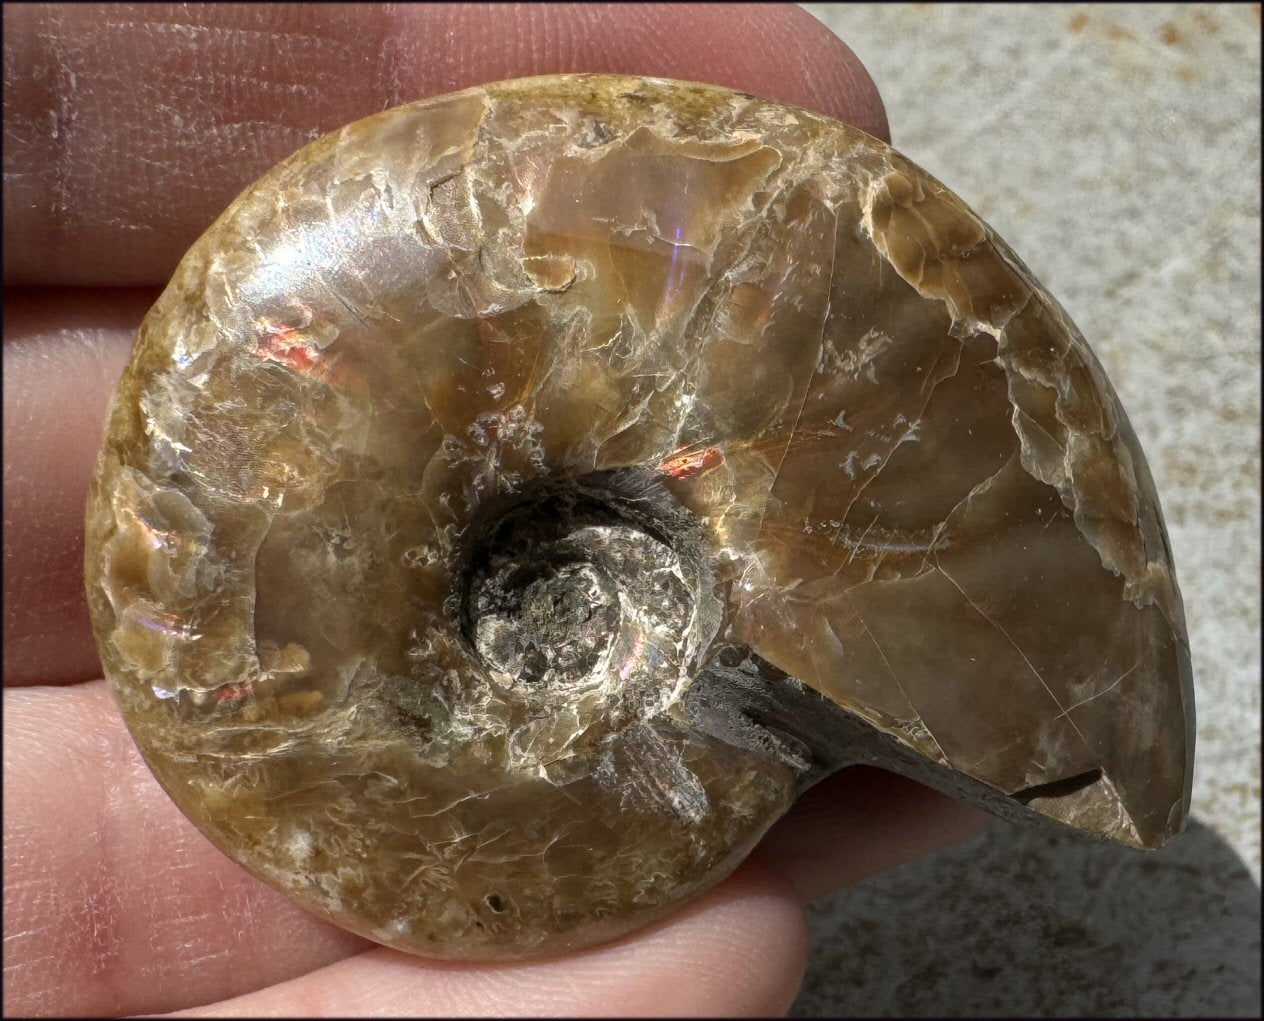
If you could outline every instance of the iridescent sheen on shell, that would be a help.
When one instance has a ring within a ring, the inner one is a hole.
[[[880,761],[1013,816],[1047,817],[1134,846],[1156,846],[1181,827],[1189,805],[1193,710],[1186,630],[1161,513],[1143,454],[1104,372],[1065,313],[985,224],[931,176],[865,133],[804,110],[704,85],[584,74],[498,83],[389,110],[314,141],[248,188],[189,251],[144,323],[115,398],[88,509],[87,584],[100,650],[113,693],[152,771],[180,807],[228,856],[328,919],[391,946],[435,956],[497,958],[559,951],[607,939],[654,919],[729,873],[806,784],[847,761]]]

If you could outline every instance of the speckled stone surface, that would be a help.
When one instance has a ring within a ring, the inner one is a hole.
[[[806,6],[851,46],[873,74],[887,105],[895,145],[953,188],[1021,252],[1034,273],[1056,293],[1102,359],[1146,450],[1166,514],[1189,624],[1198,706],[1192,823],[1186,834],[1152,856],[1022,832],[1000,823],[964,845],[821,902],[813,909],[814,951],[795,1016],[1259,1016],[1260,1006],[1259,316],[1260,18],[1258,5],[919,5]]]

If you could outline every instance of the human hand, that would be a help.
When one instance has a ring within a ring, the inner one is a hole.
[[[544,960],[491,965],[424,960],[364,941],[307,914],[223,857],[176,809],[146,770],[102,682],[83,597],[81,520],[108,397],[144,313],[185,249],[244,185],[314,136],[381,109],[490,80],[561,71],[614,71],[707,81],[814,108],[885,137],[885,116],[875,89],[855,56],[796,7],[628,6],[225,6],[67,5],[5,8],[5,568],[4,577],[5,1011],[89,1015],[186,1010],[205,1014],[766,1014],[784,1012],[795,994],[807,952],[803,900],[915,858],[974,830],[978,813],[909,781],[870,769],[850,769],[810,792],[727,881],[657,925],[587,951]]]

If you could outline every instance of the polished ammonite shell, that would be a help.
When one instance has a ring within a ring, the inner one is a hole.
[[[947,189],[877,139],[814,113],[718,88],[652,79],[580,75],[498,83],[389,110],[314,141],[247,189],[190,250],[144,323],[114,400],[88,510],[87,586],[103,663],[119,705],[155,777],[225,854],[318,913],[377,941],[428,955],[489,958],[560,951],[611,937],[659,916],[730,871],[806,785],[846,762],[879,762],[1012,817],[1046,817],[1135,846],[1156,846],[1181,827],[1189,802],[1193,710],[1186,631],[1161,514],[1145,460],[1110,384],[1074,326],[1007,247]]]

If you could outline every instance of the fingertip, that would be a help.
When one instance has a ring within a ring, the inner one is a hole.
[[[807,959],[808,931],[802,908],[792,887],[776,870],[765,866],[756,855],[721,884],[661,922],[614,941],[581,952],[545,959],[503,963],[479,963],[428,960],[381,947],[296,979],[231,1000],[184,1012],[185,1016],[337,1016],[364,1015],[499,1016],[772,1016],[784,1014],[797,993]]]
[[[798,991],[807,962],[809,932],[803,908],[794,888],[779,871],[754,854],[721,883],[657,923],[605,944],[574,954],[501,966],[448,965],[453,981],[446,1000],[453,1010],[473,1010],[470,990],[485,995],[495,987],[500,1009],[551,1015],[630,1016],[780,1016],[786,1012]],[[488,972],[501,968],[499,986],[489,981]]]
[[[798,53],[803,96],[799,104],[860,128],[876,138],[890,142],[890,131],[885,106],[877,86],[862,60],[843,40],[806,10],[796,4],[782,5],[790,42]]]
[[[813,109],[885,139],[888,131],[884,107],[875,84],[857,56],[821,22],[795,4],[609,3],[601,4],[508,4],[497,7],[436,5],[432,8],[399,8],[386,16],[396,27],[399,73],[391,77],[396,89],[383,100],[389,105],[426,95],[524,75],[591,72],[643,75],[709,83]],[[448,52],[434,53],[433,37],[440,32],[458,41]],[[482,40],[483,46],[458,45],[461,38]]]
[[[708,977],[698,990],[691,1013],[732,1016],[783,1016],[799,991],[809,952],[809,930],[801,900],[789,879],[756,851],[731,876],[685,911],[696,916],[662,924],[680,926],[675,940],[683,957],[695,946],[694,973]]]
[[[143,15],[120,17],[117,4],[5,7],[5,67],[17,68],[6,104],[6,152],[5,280],[16,284],[153,285],[165,282],[181,253],[247,182],[318,134],[392,106],[499,79],[570,72],[607,72],[701,81],[803,106],[887,138],[886,116],[876,86],[856,55],[817,19],[793,4],[693,4],[145,5]]]
[[[809,790],[769,832],[759,846],[761,855],[786,876],[804,902],[915,860],[975,835],[990,817],[973,806],[897,774],[866,766],[855,766],[843,770]]]

